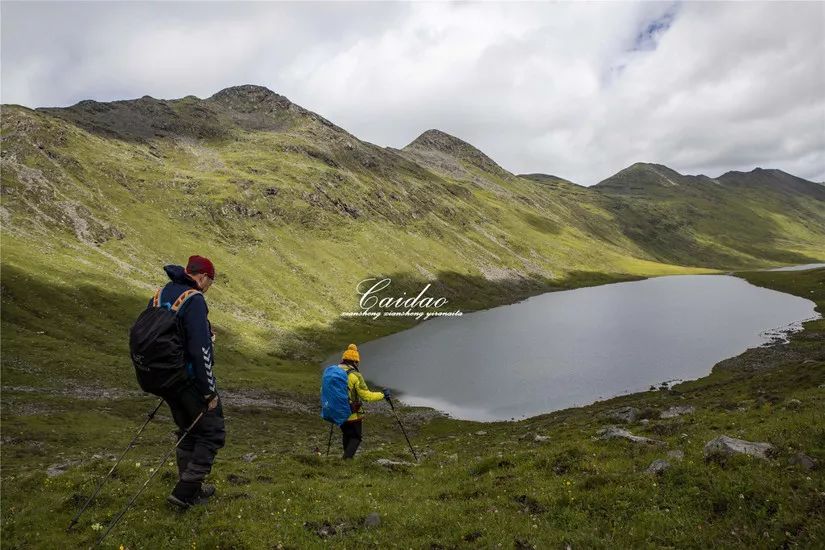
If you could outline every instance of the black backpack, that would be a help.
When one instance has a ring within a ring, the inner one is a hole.
[[[185,335],[181,320],[178,316],[179,310],[188,299],[201,292],[191,289],[187,290],[181,294],[173,304],[160,304],[161,288],[154,295],[152,305],[142,312],[130,330],[130,353],[139,385],[143,391],[159,395],[187,379],[185,356]]]

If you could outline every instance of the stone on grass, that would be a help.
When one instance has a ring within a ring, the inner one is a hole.
[[[535,435],[534,440],[534,442],[545,442],[550,440],[550,436],[539,435]]]
[[[662,473],[671,467],[671,465],[668,461],[661,459],[656,459],[649,465],[646,471],[647,473],[658,474]]]
[[[794,465],[798,465],[803,469],[808,471],[816,469],[817,465],[818,465],[816,460],[802,452],[798,452],[789,459],[789,464]]]
[[[660,414],[660,418],[664,419],[673,418],[684,415],[689,414],[693,414],[695,411],[695,407],[687,405],[689,406],[675,406],[671,407],[664,411]]]
[[[786,402],[785,407],[788,409],[792,410],[796,410],[798,409],[802,406],[802,402],[798,399],[791,399]]]
[[[258,456],[252,453],[248,453],[242,456],[242,460],[248,463],[250,463],[254,461],[257,457]]]
[[[682,460],[684,457],[684,452],[681,450],[675,449],[677,450],[672,450],[668,451],[667,456],[672,459],[677,460]]]
[[[639,410],[633,407],[627,406],[607,411],[606,416],[615,421],[627,423],[635,422],[639,414]]]
[[[614,426],[610,426],[599,431],[600,439],[625,439],[634,443],[656,445],[662,445],[663,442],[645,437],[632,434],[631,432],[625,429]]]
[[[377,512],[373,512],[366,516],[364,523],[364,527],[378,527],[381,523],[381,518]]]
[[[76,464],[74,460],[52,465],[47,468],[46,473],[48,477],[55,477],[61,475],[67,471],[70,467]]]
[[[704,448],[704,453],[706,457],[715,456],[730,456],[736,454],[743,454],[763,459],[768,459],[769,453],[773,451],[773,446],[765,442],[751,442],[722,435],[708,442]]]
[[[375,463],[380,466],[386,467],[391,469],[400,467],[415,466],[412,463],[404,461],[396,461],[388,459],[382,458],[376,460]]]

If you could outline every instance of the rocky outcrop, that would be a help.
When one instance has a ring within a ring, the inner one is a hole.
[[[405,461],[396,461],[388,459],[382,458],[376,460],[375,464],[386,468],[391,469],[403,468],[411,466],[415,466],[415,464]]]
[[[675,418],[676,417],[688,414],[692,414],[695,412],[695,408],[692,406],[673,406],[664,411],[660,414],[660,418],[663,419]]]
[[[738,454],[743,454],[762,459],[768,459],[774,449],[771,444],[764,442],[751,442],[722,435],[706,443],[704,450],[704,454],[706,458],[717,456],[730,456]]]
[[[816,460],[802,452],[798,452],[789,459],[789,464],[800,467],[804,470],[809,471],[817,469],[818,463]]]
[[[639,415],[639,409],[632,407],[627,406],[611,410],[605,413],[606,417],[614,421],[627,423],[631,423],[636,421]]]
[[[664,443],[660,441],[641,436],[634,435],[628,430],[614,426],[609,427],[598,431],[599,438],[604,440],[613,439],[624,439],[634,443],[652,445],[663,445]]]
[[[647,473],[656,474],[661,474],[671,467],[671,464],[667,461],[663,459],[656,459],[650,464],[646,470]]]

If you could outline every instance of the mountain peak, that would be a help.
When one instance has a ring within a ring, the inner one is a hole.
[[[825,200],[825,193],[823,193],[822,186],[816,183],[793,175],[779,169],[765,169],[757,167],[748,172],[738,171],[730,171],[716,178],[720,183],[732,187],[766,188],[775,192],[800,193],[813,196],[821,200]]]
[[[293,104],[289,99],[263,86],[248,84],[235,86],[223,89],[209,97],[207,100],[239,112],[249,112],[263,109],[268,111],[273,109],[284,110],[289,109]]]
[[[676,187],[686,182],[686,177],[671,168],[660,164],[638,162],[601,181],[593,187],[614,191],[630,192],[663,187]]]
[[[428,129],[421,134],[412,142],[405,147],[423,147],[443,149],[451,149],[473,147],[472,145],[452,135],[437,129]]]
[[[401,150],[405,152],[424,153],[435,152],[472,165],[488,172],[503,176],[509,176],[510,174],[484,153],[473,145],[452,135],[437,129],[428,129]]]

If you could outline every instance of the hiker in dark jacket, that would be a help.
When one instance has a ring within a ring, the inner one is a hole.
[[[168,265],[163,268],[170,280],[150,301],[149,307],[157,307],[166,304],[174,304],[178,300],[185,300],[178,313],[185,333],[185,358],[187,373],[187,380],[170,388],[162,396],[169,406],[180,436],[202,411],[207,411],[178,447],[176,455],[179,479],[172,492],[167,498],[169,502],[182,508],[187,508],[191,505],[203,503],[216,492],[214,486],[203,484],[204,479],[210,472],[217,451],[225,445],[225,430],[222,406],[218,395],[214,373],[213,335],[208,318],[208,309],[204,296],[215,279],[215,267],[209,259],[199,256],[190,256],[186,268],[176,265]]]

